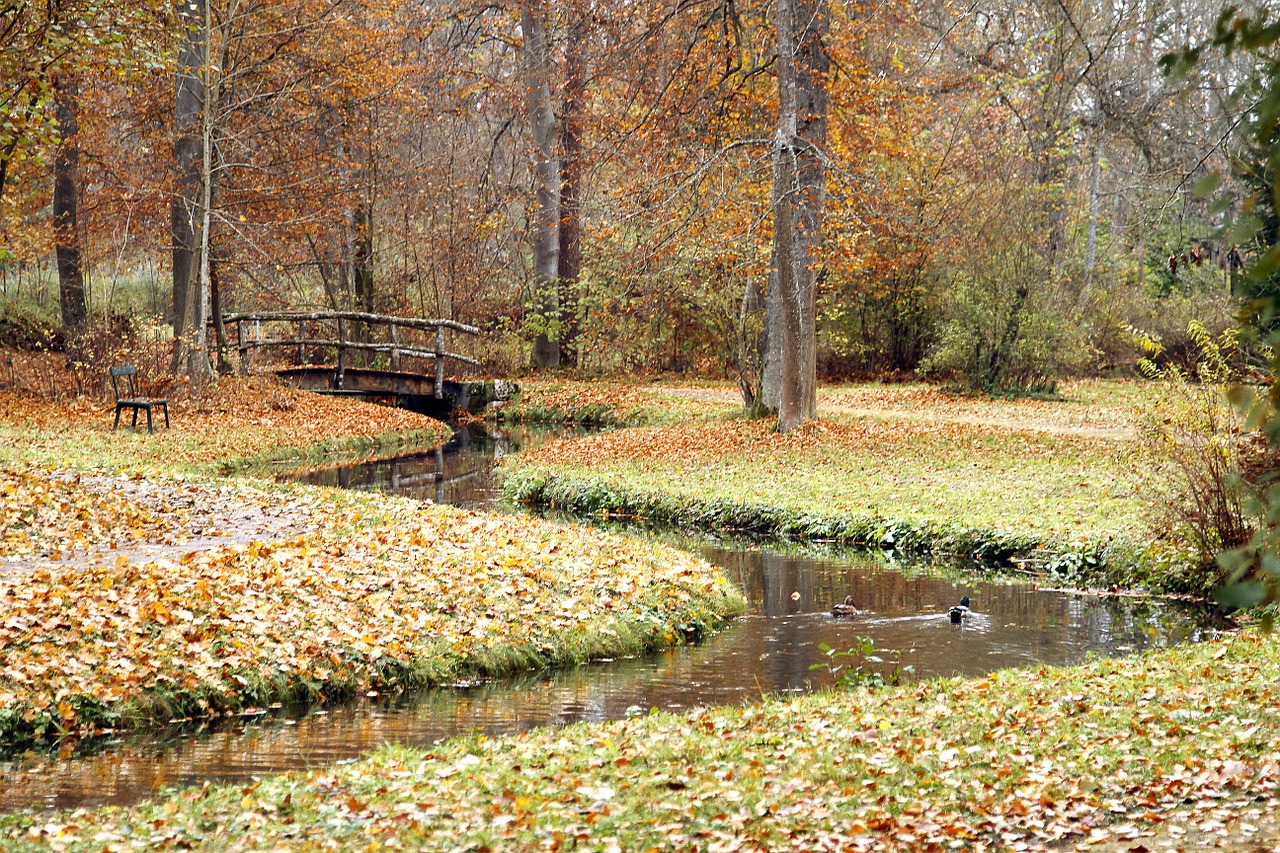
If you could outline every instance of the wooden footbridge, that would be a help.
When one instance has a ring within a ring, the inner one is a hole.
[[[483,384],[449,379],[445,372],[449,361],[476,367],[477,360],[446,349],[448,332],[477,336],[478,328],[449,320],[399,317],[352,311],[299,312],[295,311],[260,311],[228,314],[223,317],[224,326],[234,326],[241,373],[249,372],[250,351],[269,347],[287,352],[292,363],[270,368],[288,385],[316,392],[389,400],[400,406],[438,416],[457,408],[468,409],[492,399],[492,389],[486,394]],[[421,372],[411,369],[425,362],[430,370]]]

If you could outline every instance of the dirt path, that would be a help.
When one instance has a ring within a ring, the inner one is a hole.
[[[1128,441],[1137,438],[1136,429],[1118,419],[1113,411],[1104,413],[1076,403],[1032,401],[992,402],[949,395],[935,389],[911,387],[890,388],[881,393],[862,390],[849,392],[839,391],[819,398],[819,415],[861,419],[892,420],[994,427],[1015,431],[1032,431],[1110,441]],[[644,386],[641,390],[656,396],[665,396],[723,405],[741,405],[741,396],[731,388]]]
[[[37,571],[108,565],[125,559],[132,562],[181,561],[186,555],[206,549],[282,539],[316,530],[317,519],[329,516],[319,511],[317,498],[313,495],[262,490],[245,481],[229,481],[223,484],[196,483],[178,479],[156,479],[64,472],[53,475],[52,481],[79,495],[77,518],[96,510],[102,517],[93,519],[96,536],[63,540],[59,544],[29,553],[0,558],[0,577]]]

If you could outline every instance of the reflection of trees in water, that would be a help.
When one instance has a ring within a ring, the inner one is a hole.
[[[856,559],[809,559],[760,551],[731,551],[705,547],[704,551],[744,588],[756,614],[774,623],[758,639],[761,655],[771,655],[771,674],[777,689],[804,683],[809,664],[823,659],[812,651],[821,641],[839,650],[856,646],[858,636],[869,636],[886,657],[897,653],[923,677],[954,674],[978,674],[999,668],[1039,662],[1062,664],[1080,660],[1091,651],[1112,654],[1199,638],[1206,613],[1179,604],[1061,593],[996,578],[939,576],[915,568],[907,570],[871,555]],[[955,630],[942,614],[963,595],[971,596],[977,616]],[[870,613],[847,620],[822,619],[822,614],[850,594],[858,607]]]
[[[1117,648],[1126,646],[1136,648],[1165,645],[1186,640],[1198,640],[1203,637],[1208,613],[1158,601],[1140,601],[1118,598],[1102,598],[1082,596],[1069,599],[1067,603],[1068,624],[1071,631],[1093,648]]]
[[[448,442],[436,448],[393,458],[333,466],[287,475],[286,478],[311,484],[389,493],[440,503],[464,506],[475,506],[489,503],[497,496],[492,467],[497,460],[526,448],[532,448],[575,431],[562,428],[515,427],[493,430],[478,423],[459,428]]]

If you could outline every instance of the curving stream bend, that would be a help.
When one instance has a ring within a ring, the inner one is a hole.
[[[458,734],[514,732],[537,726],[612,719],[654,708],[672,709],[748,701],[765,694],[812,690],[833,682],[821,644],[840,651],[869,636],[885,663],[875,665],[884,676],[908,670],[909,677],[979,675],[1004,667],[1078,662],[1093,654],[1114,655],[1203,638],[1214,631],[1204,610],[1170,602],[1111,599],[1039,589],[1030,583],[993,582],[863,554],[818,555],[776,548],[683,541],[683,547],[699,551],[739,582],[750,603],[750,614],[706,642],[642,659],[598,662],[569,671],[364,700],[339,707],[278,709],[274,714],[229,720],[214,727],[180,727],[50,752],[31,752],[0,764],[0,810],[131,803],[154,795],[161,787],[234,780],[352,760],[385,742],[425,745]],[[494,499],[493,460],[547,437],[548,432],[516,431],[490,435],[472,428],[438,450],[360,466],[307,472],[304,481],[355,488],[373,488],[466,506],[491,506]],[[967,594],[978,614],[960,626],[952,625],[944,611]],[[869,613],[845,619],[832,618],[829,607],[848,594]]]

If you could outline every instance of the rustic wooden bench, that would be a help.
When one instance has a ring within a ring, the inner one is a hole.
[[[137,429],[139,411],[146,411],[148,431],[154,434],[153,409],[157,408],[163,411],[166,429],[170,427],[167,405],[168,399],[147,398],[139,395],[136,386],[137,369],[134,365],[110,367],[109,371],[116,400],[114,431],[119,425],[121,410],[132,409],[132,428]]]

